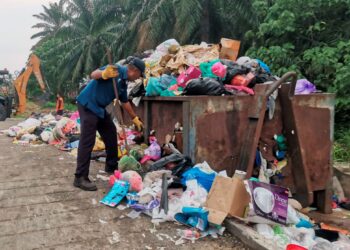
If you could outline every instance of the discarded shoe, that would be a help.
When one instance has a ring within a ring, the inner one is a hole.
[[[75,185],[74,186],[86,191],[96,191],[97,189],[96,185],[87,178],[85,177],[75,177],[73,185]]]

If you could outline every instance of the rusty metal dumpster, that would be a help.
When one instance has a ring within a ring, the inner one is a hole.
[[[287,139],[288,149],[288,164],[283,170],[283,179],[277,180],[278,184],[289,188],[305,207],[315,202],[324,212],[331,212],[329,208],[332,153],[334,105],[334,94],[315,94],[304,96],[295,96],[289,93],[294,93],[296,78],[296,74],[290,73],[277,82],[270,84],[257,85],[254,90],[257,93],[253,96],[213,96],[169,97],[145,97],[136,111],[145,122],[145,131],[156,130],[158,140],[164,144],[165,136],[172,132],[175,124],[179,122],[183,125],[182,140],[182,145],[179,145],[185,155],[189,156],[196,162],[207,161],[215,171],[226,170],[231,177],[236,169],[245,170],[250,177],[252,174],[257,148],[268,141],[273,139],[273,134],[284,133]],[[267,104],[267,97],[278,88],[278,97],[274,117],[270,120],[265,116]],[[292,84],[282,84],[291,77],[292,77]]]

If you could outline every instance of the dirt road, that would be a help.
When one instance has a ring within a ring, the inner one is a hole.
[[[199,240],[194,243],[188,242],[177,247],[173,241],[176,234],[176,229],[182,227],[173,223],[164,223],[155,228],[148,217],[144,215],[134,220],[127,217],[128,209],[122,211],[104,206],[99,204],[99,200],[103,197],[107,189],[107,182],[97,179],[98,192],[84,192],[77,189],[72,186],[73,175],[75,167],[75,158],[64,152],[60,151],[52,146],[22,146],[13,144],[11,139],[1,134],[0,137],[0,249],[111,249],[244,249],[243,244],[228,234],[218,239],[213,239],[209,237]],[[104,168],[102,164],[94,162],[91,168],[91,177],[95,179],[100,170]],[[9,120],[0,123],[0,130],[5,129],[12,125],[17,124],[19,120]]]

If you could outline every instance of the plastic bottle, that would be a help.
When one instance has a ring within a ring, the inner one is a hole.
[[[287,149],[286,142],[286,138],[282,135],[274,135],[274,138],[277,143],[278,149],[281,151],[286,151]]]

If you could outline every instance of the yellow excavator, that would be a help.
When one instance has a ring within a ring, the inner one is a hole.
[[[28,81],[33,72],[37,80],[42,91],[45,93],[46,91],[44,80],[44,79],[41,72],[40,65],[40,60],[35,54],[31,54],[27,62],[26,66],[18,76],[13,82],[13,84],[16,90],[18,97],[16,111],[17,114],[23,113],[26,109],[26,92]]]

